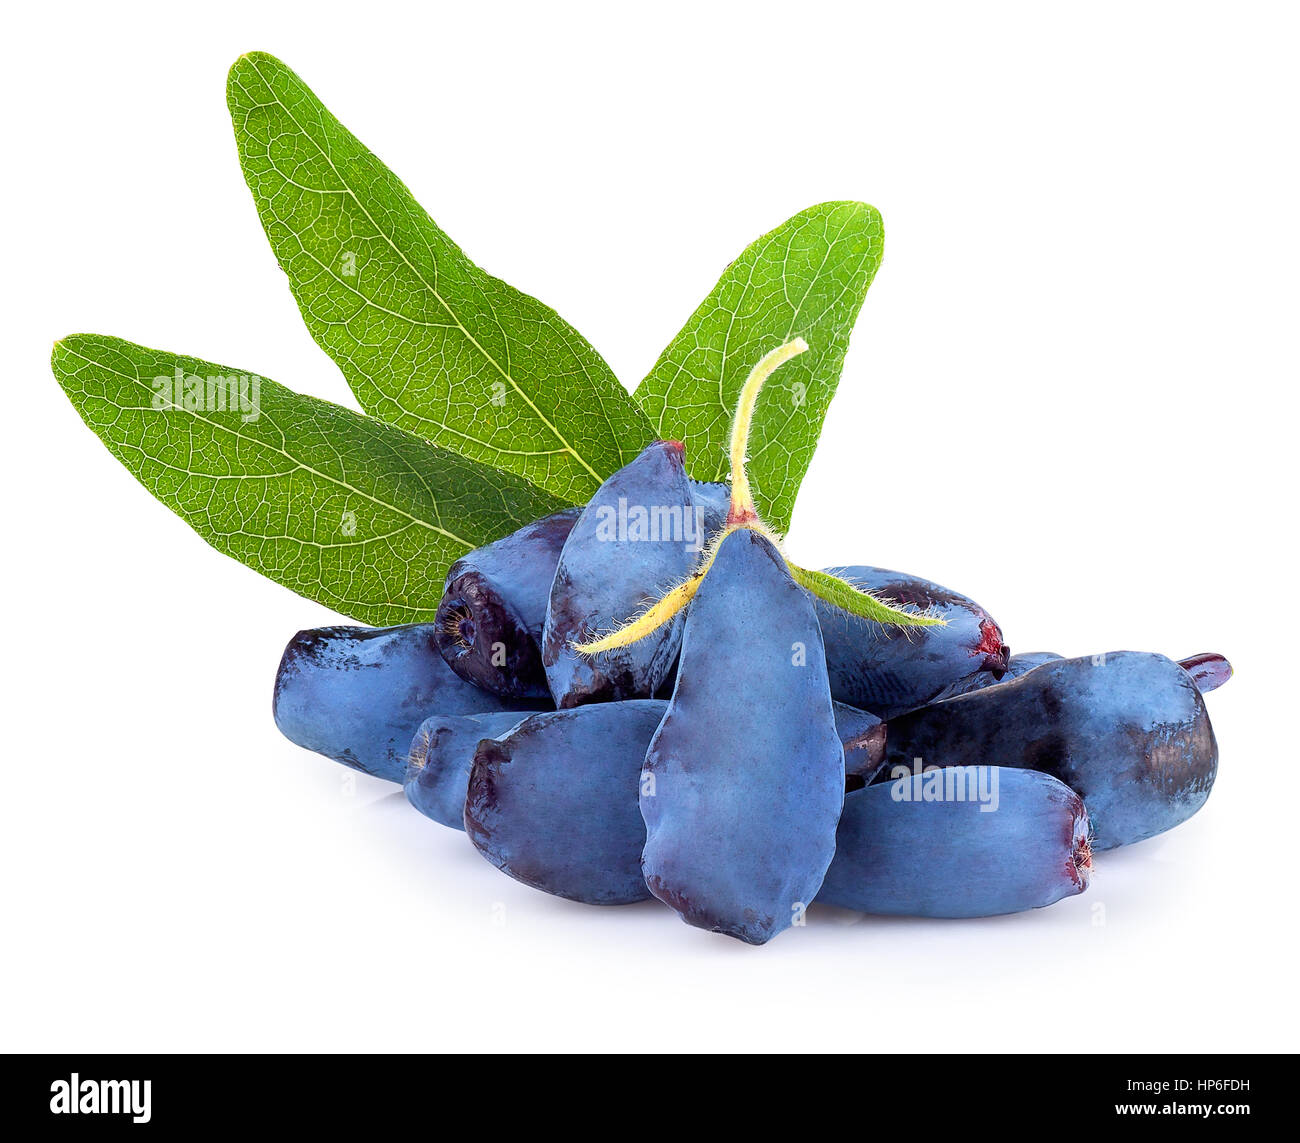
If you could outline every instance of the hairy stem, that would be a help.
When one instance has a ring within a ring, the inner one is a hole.
[[[642,612],[608,633],[569,643],[574,650],[590,656],[625,647],[642,640],[672,620],[691,602],[712,566],[721,545],[729,535],[742,528],[760,533],[781,553],[781,540],[759,518],[746,471],[746,454],[756,401],[766,379],[782,364],[810,348],[803,339],[798,337],[767,353],[751,371],[742,389],[732,423],[730,446],[731,477],[731,501],[727,523],[704,553],[696,572]],[[795,581],[818,597],[853,614],[883,624],[916,627],[944,625],[944,620],[898,609],[828,573],[801,568],[785,560]]]
[[[810,348],[803,338],[797,337],[766,354],[751,371],[741,391],[733,419],[730,440],[731,496],[729,523],[739,524],[758,518],[746,469],[746,456],[756,401],[765,381],[780,365]]]
[[[571,640],[570,645],[574,650],[584,654],[593,655],[627,646],[648,636],[667,623],[687,606],[698,590],[712,564],[721,541],[732,529],[725,529],[705,553],[697,570],[691,577],[673,588],[647,609],[605,635],[579,642]]]

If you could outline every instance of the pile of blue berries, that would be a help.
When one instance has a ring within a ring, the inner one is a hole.
[[[750,414],[765,375],[798,348],[782,347],[757,367],[735,417],[731,485],[691,481],[680,442],[656,441],[604,483],[588,504],[543,518],[455,562],[434,622],[389,628],[336,627],[300,632],[285,650],[275,683],[275,722],[291,741],[376,777],[403,783],[411,805],[438,823],[461,830],[488,861],[533,888],[591,904],[616,905],[655,897],[693,925],[760,945],[802,918],[814,900],[870,913],[942,917],[987,916],[1045,906],[1087,888],[1094,852],[1139,841],[1180,824],[1204,804],[1216,775],[1217,747],[1203,697],[1232,674],[1224,657],[1206,653],[1177,663],[1160,655],[1124,651],[1071,659],[1048,653],[1011,655],[996,621],[972,599],[926,580],[864,565],[809,572],[790,563],[756,511],[743,464]]]

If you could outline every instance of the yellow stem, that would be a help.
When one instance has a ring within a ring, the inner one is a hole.
[[[746,470],[746,454],[757,397],[767,378],[783,363],[808,350],[809,346],[801,337],[797,337],[766,354],[751,371],[742,388],[732,423],[730,443],[731,479],[731,501],[727,523],[703,554],[697,569],[690,578],[672,588],[659,600],[610,632],[588,639],[571,641],[570,646],[581,654],[594,655],[624,647],[644,639],[670,621],[690,603],[713,564],[722,542],[737,529],[744,528],[761,533],[781,552],[781,539],[764,524],[758,516]],[[879,610],[888,612],[886,605],[870,600]],[[911,622],[919,622],[909,616],[903,617]]]
[[[597,638],[570,642],[570,646],[579,653],[593,655],[630,645],[646,637],[665,624],[687,606],[697,592],[713,562],[722,540],[732,529],[724,528],[702,556],[700,564],[691,577],[673,588],[646,610],[604,635]]]
[[[746,457],[754,410],[758,395],[765,381],[780,365],[810,348],[803,338],[797,337],[766,354],[752,370],[743,386],[734,415],[730,437],[731,497],[730,520],[736,522],[756,518],[757,514],[746,469]]]

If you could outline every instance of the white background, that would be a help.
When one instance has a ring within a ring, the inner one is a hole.
[[[1294,585],[1297,259],[1296,26],[1283,4],[923,5],[271,5],[26,5],[7,15],[4,213],[5,717],[0,833],[0,1049],[822,1049],[839,1051],[1296,1049],[1296,774]],[[1209,700],[1221,749],[1221,777],[1206,809],[1172,834],[1101,858],[1089,893],[1029,915],[970,922],[885,921],[814,908],[809,925],[758,949],[685,927],[656,904],[605,910],[553,900],[501,876],[458,835],[419,817],[396,788],[343,770],[280,739],[269,715],[272,674],[289,635],[337,617],[216,554],[145,492],[82,424],[48,372],[51,341],[75,330],[107,333],[233,365],[349,405],[345,382],[305,331],[242,181],[223,95],[226,68],[253,48],[279,54],[383,160],[478,263],[560,309],[633,385],[742,247],[801,208],[829,198],[865,198],[883,211],[888,240],[789,539],[800,563],[869,562],[921,573],[971,594],[993,611],[1016,650],[1225,652],[1238,676]]]

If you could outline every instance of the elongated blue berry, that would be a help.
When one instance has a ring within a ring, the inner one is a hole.
[[[986,767],[939,769],[848,793],[837,837],[837,852],[816,900],[868,913],[939,917],[976,917],[1018,912],[1040,907],[1085,890],[1091,871],[1088,818],[1081,797],[1058,780],[1039,771]]]
[[[475,753],[464,802],[464,828],[479,852],[505,873],[534,888],[587,903],[609,905],[641,900],[648,896],[639,863],[644,832],[638,807],[636,778],[647,743],[664,714],[664,704],[652,699],[597,704],[535,715],[499,738],[481,741]]]
[[[386,628],[329,627],[298,632],[285,649],[276,678],[272,710],[278,728],[291,741],[355,769],[399,783],[404,780],[411,739],[423,720],[434,713],[475,714],[507,709],[505,701],[462,680],[450,670],[437,649],[433,624],[417,624]],[[542,700],[529,700],[521,705],[537,708],[550,704]]]
[[[646,753],[639,804],[648,830],[642,863],[648,888],[690,924],[760,944],[802,918],[802,911],[815,895],[834,852],[836,827],[844,797],[844,753],[836,729],[818,622],[807,595],[793,580],[780,554],[766,537],[743,527],[725,538],[686,615],[680,666],[670,705]]]

